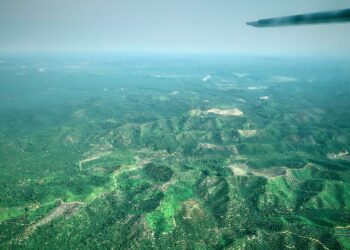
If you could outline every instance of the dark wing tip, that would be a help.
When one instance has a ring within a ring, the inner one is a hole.
[[[316,24],[339,23],[346,22],[350,22],[350,9],[344,9],[342,10],[332,11],[312,13],[291,16],[279,17],[275,18],[263,19],[251,22],[247,22],[247,24],[256,27],[273,27],[282,26],[299,25]]]

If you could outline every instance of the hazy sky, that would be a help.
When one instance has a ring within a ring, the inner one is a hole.
[[[323,25],[275,28],[255,28],[245,25],[247,21],[263,18],[345,8],[350,8],[350,0],[196,0],[62,0],[0,0],[0,51],[139,51],[202,52],[224,52],[244,54],[317,54],[350,55],[350,24]]]

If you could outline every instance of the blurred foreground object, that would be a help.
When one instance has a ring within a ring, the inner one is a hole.
[[[330,11],[296,15],[290,16],[273,18],[263,19],[251,22],[247,22],[247,24],[256,27],[271,27],[286,26],[301,25],[322,24],[337,23],[350,22],[350,9],[341,9],[343,10]]]

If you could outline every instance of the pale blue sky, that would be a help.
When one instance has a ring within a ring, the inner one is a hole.
[[[82,0],[0,0],[0,51],[95,51],[99,52],[112,51],[123,52],[128,51],[193,52],[197,53],[206,52],[220,52],[242,54],[250,54],[341,55],[350,55],[350,24],[323,25],[311,26],[257,29],[246,25],[247,21],[263,18],[345,8],[350,8],[350,0],[196,0]]]

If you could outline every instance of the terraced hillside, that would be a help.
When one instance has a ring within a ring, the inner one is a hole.
[[[149,60],[145,58],[97,61],[91,64],[72,61],[79,70],[75,72],[65,72],[65,64],[44,58],[38,63],[47,70],[39,73],[34,63],[27,67],[25,74],[14,75],[24,62],[11,58],[0,67],[1,80],[0,161],[2,172],[0,179],[0,248],[7,249],[271,249],[350,249],[350,100],[349,73],[346,66],[337,65],[337,71],[328,63],[314,62],[290,64],[290,60],[258,58],[206,58],[207,63],[202,63],[203,57]],[[15,91],[19,89],[29,89],[26,93]]]

